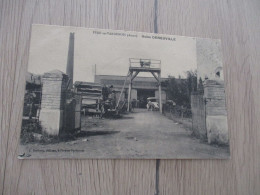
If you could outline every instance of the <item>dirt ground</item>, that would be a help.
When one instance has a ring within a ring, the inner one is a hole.
[[[229,148],[210,145],[192,136],[191,131],[179,123],[177,123],[162,115],[158,112],[148,111],[144,109],[136,109],[131,113],[127,114],[117,119],[104,119],[94,118],[86,116],[82,116],[82,122],[81,133],[72,140],[51,144],[47,144],[43,145],[39,144],[28,144],[23,146],[23,151],[29,154],[29,158],[42,158],[46,157],[53,158],[57,157],[62,158],[110,158],[128,158],[157,159],[155,158],[168,159],[176,158],[186,159],[197,158],[195,159],[214,158],[228,158],[229,154]]]

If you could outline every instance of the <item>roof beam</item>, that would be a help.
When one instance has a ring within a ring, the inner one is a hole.
[[[139,74],[139,71],[134,72],[136,73],[131,77],[131,83],[133,81],[135,77]]]
[[[151,73],[157,81],[158,83],[159,84],[160,84],[160,80],[159,79],[154,72],[151,72]]]

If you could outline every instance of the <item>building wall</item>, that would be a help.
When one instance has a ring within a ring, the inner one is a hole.
[[[113,85],[116,88],[120,89],[123,87],[124,83],[126,77],[124,76],[106,75],[96,75],[95,78],[95,82],[99,83],[103,85],[105,84],[107,86]],[[152,89],[157,90],[158,88],[156,79],[153,77],[139,77],[137,76],[134,80],[132,86],[133,89]],[[127,89],[130,81],[129,78],[128,79],[126,82],[125,88]],[[163,78],[160,80],[164,81],[168,79],[167,78]]]
[[[132,89],[131,92],[131,100],[135,99],[136,101],[137,99],[137,90],[136,89]]]
[[[210,80],[214,80],[219,79],[224,80],[224,76],[222,70],[222,59],[221,46],[221,42],[220,40],[212,39],[202,39],[198,38],[196,39],[197,59],[197,65],[198,63],[197,69],[198,79],[201,78],[203,82],[206,78]],[[215,74],[219,71],[221,72],[219,77]]]
[[[153,77],[139,77],[137,76],[134,80],[132,86],[131,96],[131,100],[135,99],[137,100],[138,99],[137,92],[138,89],[145,89],[154,90],[155,92],[155,97],[159,99],[158,84],[155,78]],[[121,91],[122,87],[124,86],[125,76],[102,75],[96,75],[95,78],[95,82],[99,83],[102,85],[106,84],[104,85],[108,86],[113,85],[113,86],[116,90]],[[166,93],[163,89],[165,89],[162,87],[162,102],[165,103],[166,101]],[[128,94],[129,80],[127,80],[125,84],[125,93]],[[169,78],[162,78],[162,81],[164,81],[168,79]],[[123,94],[121,98],[121,100],[123,99],[125,94]],[[118,95],[117,95],[118,97],[120,96]]]
[[[163,89],[161,92],[162,103],[166,103],[166,93]],[[159,90],[156,90],[155,92],[155,96],[159,101]]]

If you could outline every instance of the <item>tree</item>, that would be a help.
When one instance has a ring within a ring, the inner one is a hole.
[[[163,83],[161,84],[164,86],[166,86],[167,90],[167,95],[168,99],[173,100],[176,104],[180,106],[184,106],[188,108],[190,108],[190,97],[192,93],[193,92],[197,91],[197,72],[195,71],[187,71],[186,73],[187,77],[186,79],[182,79],[179,75],[179,78],[177,79],[174,77],[169,76],[169,79]]]
[[[188,71],[186,72],[187,78],[187,87],[189,91],[189,95],[193,92],[197,91],[197,71]]]
[[[203,84],[201,77],[199,78],[198,89],[197,90],[198,92],[203,94],[204,93],[204,89]]]

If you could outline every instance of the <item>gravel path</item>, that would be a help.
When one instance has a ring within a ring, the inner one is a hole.
[[[25,147],[35,151],[31,153],[31,158],[43,158],[42,152],[37,151],[35,150],[43,150],[46,156],[51,158],[60,157],[68,157],[72,158],[76,156],[82,158],[132,158],[153,159],[160,158],[167,159],[178,158],[187,159],[194,158],[198,159],[205,158],[228,158],[229,149],[210,145],[191,136],[191,131],[186,129],[180,124],[175,123],[171,120],[157,112],[148,111],[143,109],[137,109],[132,113],[127,114],[119,119],[103,119],[93,118],[82,116],[82,134],[76,140],[45,145],[33,144],[26,145]],[[54,151],[48,151],[48,149],[52,149]]]

